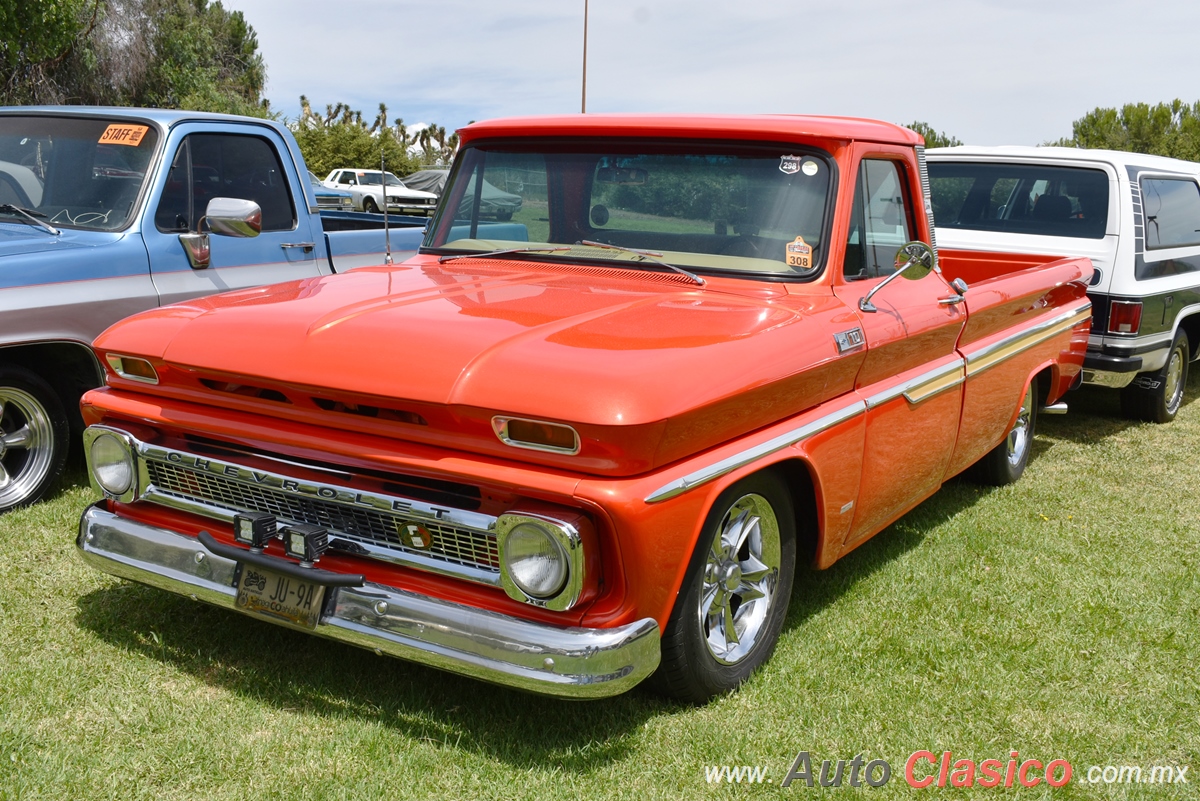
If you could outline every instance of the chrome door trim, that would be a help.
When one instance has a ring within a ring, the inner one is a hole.
[[[1051,317],[1024,331],[1010,335],[999,341],[966,355],[966,372],[969,377],[986,370],[1071,328],[1090,317],[1092,305],[1089,301],[1083,305]]]
[[[645,498],[645,503],[657,503],[677,496],[716,479],[746,465],[811,437],[865,412],[866,404],[861,400],[856,400],[811,422],[688,474],[661,487]]]
[[[965,361],[960,357],[945,365],[935,368],[906,381],[868,397],[865,404],[868,410],[901,396],[914,405],[959,385],[965,381]]]

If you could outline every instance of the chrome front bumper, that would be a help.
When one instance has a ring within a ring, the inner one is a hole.
[[[650,675],[658,667],[660,632],[655,620],[648,618],[614,629],[556,628],[368,582],[357,588],[329,588],[324,611],[315,634],[478,679],[541,694],[580,699],[608,697],[625,692]],[[104,572],[234,610],[236,561],[208,552],[195,538],[122,518],[96,504],[87,509],[81,519],[77,545],[85,561]]]

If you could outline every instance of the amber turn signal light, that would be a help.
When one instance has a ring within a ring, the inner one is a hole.
[[[155,384],[159,383],[159,378],[153,365],[147,359],[109,354],[106,359],[113,371],[118,375],[124,378],[136,381]]]
[[[494,430],[501,441],[510,446],[572,455],[578,453],[580,446],[580,441],[577,433],[572,427],[562,424],[518,418],[496,417],[492,420]]]

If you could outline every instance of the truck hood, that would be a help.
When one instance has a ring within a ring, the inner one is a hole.
[[[797,296],[778,288],[730,280],[733,290],[696,286],[678,276],[604,268],[529,266],[518,262],[463,259],[439,265],[435,259],[420,257],[401,266],[359,269],[351,273],[236,292],[151,311],[114,326],[96,341],[97,348],[149,356],[194,373],[261,386],[299,387],[427,405],[500,413],[575,424],[591,429],[655,427],[656,450],[674,423],[676,446],[634,460],[643,468],[679,456],[678,449],[709,445],[810,407],[831,391],[829,372],[811,368],[837,361],[832,336],[813,336],[810,347],[798,350],[795,325],[813,324],[826,331],[824,320],[854,318],[829,292]],[[842,392],[854,376],[850,369],[838,383]]]
[[[104,244],[118,237],[118,234],[59,228],[60,234],[56,236],[36,226],[19,222],[8,216],[0,218],[0,258],[10,255],[22,255],[49,251],[60,252],[67,250]]]

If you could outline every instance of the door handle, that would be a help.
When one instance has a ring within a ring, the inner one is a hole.
[[[315,245],[313,242],[300,242],[298,243],[281,243],[280,247],[285,249],[296,248],[301,248],[306,251],[310,251],[314,249]]]
[[[955,294],[938,300],[939,305],[947,306],[962,303],[968,290],[967,284],[960,278],[955,278],[950,284],[950,288],[954,290]]]

